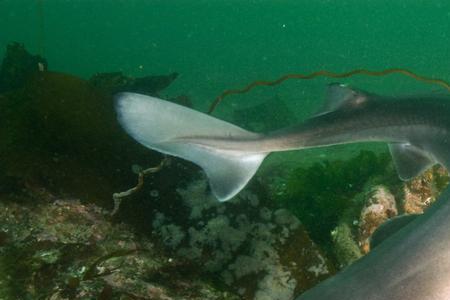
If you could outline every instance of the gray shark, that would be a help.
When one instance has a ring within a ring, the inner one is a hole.
[[[208,177],[213,194],[221,201],[226,201],[238,193],[253,176],[268,153],[274,152],[368,141],[388,143],[399,177],[405,180],[412,178],[435,163],[440,163],[448,169],[450,165],[450,98],[442,96],[430,97],[385,97],[358,90],[339,84],[331,84],[328,88],[326,101],[322,109],[315,115],[299,125],[266,134],[253,133],[205,114],[156,98],[130,93],[118,94],[116,101],[117,120],[131,136],[146,147],[192,161],[202,167]],[[446,190],[436,203],[424,214],[407,222],[401,222],[404,226],[391,226],[395,231],[367,255],[335,276],[325,281],[296,299],[301,300],[450,300],[450,190]]]

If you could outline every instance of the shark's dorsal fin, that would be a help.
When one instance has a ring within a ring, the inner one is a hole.
[[[412,221],[416,219],[420,214],[406,214],[394,217],[388,220],[379,227],[372,235],[370,239],[370,249],[372,249],[379,245],[379,244],[397,232]]]
[[[393,143],[388,145],[394,162],[394,164],[399,176],[403,180],[408,180],[420,174],[435,163],[434,159],[429,156],[429,155],[418,148],[410,144],[406,143]]]
[[[337,83],[333,83],[328,85],[325,102],[321,109],[318,111],[317,115],[323,114],[343,108],[356,108],[362,105],[367,102],[368,98],[367,94],[361,91],[355,90],[351,88],[344,84]]]

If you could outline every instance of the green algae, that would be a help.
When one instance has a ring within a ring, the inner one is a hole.
[[[353,211],[358,212],[363,204],[353,203],[352,200],[357,193],[361,192],[366,182],[371,178],[381,176],[385,180],[390,180],[393,184],[400,183],[394,171],[387,168],[390,161],[389,153],[376,154],[369,151],[362,151],[356,156],[346,161],[339,160],[317,163],[307,168],[296,168],[288,179],[284,194],[278,200],[296,214],[305,226],[311,237],[314,241],[326,249],[332,249],[331,232],[338,225],[341,218],[349,207],[360,206]]]
[[[347,223],[341,222],[331,233],[334,246],[334,251],[336,258],[340,265],[340,267],[348,266],[349,265],[361,257],[362,253],[360,249],[352,232],[351,226]]]

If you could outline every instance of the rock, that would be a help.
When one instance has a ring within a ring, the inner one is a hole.
[[[406,183],[403,188],[404,195],[404,199],[402,203],[404,212],[410,214],[422,213],[424,209],[434,202],[436,198],[443,189],[449,183],[449,177],[447,172],[443,166],[436,166],[429,169],[421,175]]]
[[[339,264],[339,268],[341,269],[348,266],[361,257],[362,257],[362,253],[359,247],[355,237],[352,231],[351,225],[350,225],[342,221],[331,233],[333,239],[334,247],[334,251],[337,260]]]
[[[361,213],[359,225],[359,244],[363,253],[367,253],[370,249],[370,237],[377,228],[383,223],[390,218],[397,216],[398,212],[396,204],[395,198],[388,189],[387,187],[379,185],[371,188],[366,192],[366,201]]]
[[[47,70],[47,61],[39,55],[31,55],[25,48],[23,44],[17,43],[16,42],[8,45],[6,49],[6,53],[0,68],[0,93],[1,93],[17,89],[24,86],[28,79],[33,75],[38,72]]]
[[[400,214],[404,215],[422,213],[435,199],[448,183],[449,179],[448,175],[444,168],[439,166],[435,166],[416,178],[410,181],[399,184],[396,182],[390,182],[385,178],[378,176],[374,177],[365,184],[364,191],[356,195],[352,201],[354,205],[348,208],[341,218],[341,222],[332,232],[334,244],[333,250],[336,255],[340,268],[347,266],[364,254],[370,252],[370,239],[372,235],[380,226],[392,218]],[[389,186],[378,184],[381,182],[388,182]],[[389,191],[394,189],[396,197]]]
[[[346,223],[353,229],[352,221],[359,219],[361,209],[364,204],[364,199],[357,199],[357,195],[364,191],[367,185],[373,186],[372,178],[378,176],[384,179],[389,176],[396,176],[395,172],[387,169],[390,159],[387,153],[378,154],[368,151],[361,151],[358,155],[347,160],[324,161],[320,163],[316,163],[308,167],[301,167],[293,170],[289,176],[282,193],[278,196],[278,192],[268,192],[275,200],[294,213],[303,223],[308,233],[316,244],[328,253],[331,258],[335,254],[333,248],[335,244],[331,234],[341,223]],[[397,176],[391,182],[400,182]],[[343,262],[337,262],[339,266]]]
[[[74,76],[47,71],[38,73],[28,80],[23,89],[0,98],[0,136],[0,162],[2,169],[0,176],[2,183],[11,182],[7,185],[14,189],[14,180],[42,186],[58,195],[64,194],[70,197],[88,199],[106,207],[112,204],[111,198],[113,193],[135,185],[136,177],[132,175],[131,166],[137,163],[146,167],[159,164],[162,156],[138,144],[125,133],[116,120],[112,97],[93,87],[83,80]],[[184,173],[181,169],[171,175],[182,178]]]
[[[95,205],[85,205],[73,200],[58,200],[36,205],[26,199],[21,199],[22,205],[3,197],[0,200],[0,229],[2,240],[0,247],[0,299],[113,299],[163,299],[167,300],[182,299],[231,299],[240,299],[229,291],[217,288],[200,277],[193,268],[181,261],[164,255],[145,237],[138,237],[129,227],[122,224],[113,225],[107,220],[108,213]]]
[[[242,192],[235,198],[225,203],[218,202],[207,191],[207,182],[203,179],[191,183],[185,188],[178,190],[186,209],[186,214],[182,215],[178,214],[174,215],[172,211],[156,211],[153,219],[154,232],[161,240],[164,245],[174,256],[191,262],[199,268],[203,273],[218,276],[222,281],[245,299],[253,299],[258,300],[269,299],[288,300],[335,272],[333,268],[326,258],[311,240],[298,219],[287,210],[274,207],[248,190]]]

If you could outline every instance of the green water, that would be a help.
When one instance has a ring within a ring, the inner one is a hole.
[[[309,73],[321,70],[347,72],[355,69],[382,70],[390,68],[405,68],[423,76],[450,81],[450,1],[424,0],[270,0],[176,0],[0,0],[0,58],[4,56],[7,45],[13,42],[23,43],[32,54],[39,54],[47,59],[51,71],[66,73],[86,79],[97,73],[120,71],[129,76],[139,77],[177,72],[180,76],[159,95],[166,99],[186,94],[197,110],[206,111],[213,100],[225,90],[243,87],[256,80],[273,80],[289,73]],[[254,223],[266,224],[272,213],[268,208],[286,207],[301,220],[304,236],[295,240],[290,251],[278,251],[290,265],[300,249],[313,249],[311,257],[324,261],[317,249],[322,250],[330,266],[339,266],[332,234],[347,226],[357,233],[361,208],[367,199],[361,196],[366,184],[381,182],[400,195],[404,185],[397,178],[384,144],[368,145],[347,145],[277,154],[268,158],[238,202],[215,210],[215,204],[207,204],[201,220],[191,220],[189,209],[204,200],[211,200],[205,181],[199,181],[199,168],[179,160],[148,176],[142,189],[120,208],[116,219],[149,236],[160,213],[167,216],[165,225],[179,229],[185,246],[191,242],[188,237],[194,227],[201,231],[219,214],[220,227],[230,228],[230,241],[236,241],[233,221],[240,210]],[[44,72],[42,81],[30,80],[32,86],[1,95],[0,124],[0,204],[9,205],[23,198],[38,205],[53,203],[55,199],[67,198],[77,216],[86,211],[82,203],[93,203],[112,211],[112,193],[126,190],[136,183],[136,175],[131,170],[158,165],[162,157],[157,152],[144,149],[125,135],[113,116],[112,100],[95,93],[70,96],[90,89],[85,82],[58,73]],[[20,227],[22,220],[10,222],[10,215],[28,218],[30,208],[24,204],[23,211],[0,209],[0,278],[0,299],[17,299],[18,291],[35,296],[33,289],[46,296],[57,287],[73,293],[89,289],[93,298],[109,299],[101,281],[89,280],[73,271],[84,254],[73,254],[67,249],[69,261],[47,262],[35,266],[34,260],[21,257],[36,257],[34,244],[20,244],[20,239],[10,235],[2,226]],[[322,104],[326,85],[338,80],[324,77],[311,80],[290,80],[273,87],[259,87],[243,95],[233,95],[224,99],[213,114],[247,128],[245,112],[239,122],[235,112],[264,102],[273,105],[264,109],[283,127],[311,116]],[[399,75],[371,77],[357,75],[340,81],[374,93],[390,95],[443,92],[442,88]],[[171,283],[173,275],[198,280],[199,274],[188,263],[179,275],[178,264],[172,257],[159,259],[169,264],[154,272],[157,279]],[[244,288],[256,293],[261,272],[250,281],[248,276],[227,284],[226,290],[238,294]],[[242,231],[245,237],[238,244],[234,259],[252,247],[252,234]],[[205,244],[204,258],[189,262],[197,269],[211,258],[206,256],[223,249]],[[299,283],[297,290],[290,286],[289,295],[298,294],[326,277]],[[124,239],[121,235],[110,247],[92,254],[109,256]],[[225,277],[209,270],[205,277],[209,285],[211,272],[221,281],[218,290],[221,294]],[[51,224],[46,205],[39,213],[45,212],[44,222],[36,216],[37,224]],[[359,155],[360,148],[383,151],[382,155],[366,152]],[[285,278],[284,266],[271,268],[282,272],[273,278]],[[223,271],[234,261],[224,256]],[[141,273],[151,284],[153,280],[144,267]],[[108,101],[105,110],[95,110],[102,101]],[[19,253],[20,267],[9,253]],[[297,269],[307,270],[308,257]],[[357,240],[345,235],[358,251]],[[254,115],[248,117],[258,121],[260,111],[254,110]],[[86,228],[97,215],[81,214],[90,220]],[[441,174],[437,178],[446,184],[449,178]],[[2,298],[6,287],[12,298]],[[77,235],[77,231],[69,226],[66,232]],[[266,261],[255,258],[256,262],[265,265]],[[68,278],[79,279],[65,285]],[[78,265],[90,270],[84,261]],[[26,223],[34,231],[35,223]],[[105,229],[105,238],[113,229]],[[82,201],[73,204],[72,197]],[[286,107],[276,106],[280,100]]]
[[[386,1],[382,0],[360,1],[355,0],[333,1],[223,1],[180,0],[176,1],[129,0],[74,0],[70,1],[56,0],[29,1],[23,0],[1,0],[0,5],[0,56],[10,41],[23,42],[34,54],[43,48],[51,69],[88,77],[95,73],[121,70],[130,75],[162,74],[179,71],[180,76],[166,93],[170,96],[182,93],[189,95],[198,108],[203,109],[224,89],[238,87],[259,79],[274,79],[285,73],[307,73],[321,68],[339,72],[360,68],[379,70],[391,67],[404,67],[425,75],[448,79],[450,67],[449,23],[450,19],[450,3],[446,1]],[[259,89],[246,97],[234,97],[227,102],[250,101],[279,94],[303,117],[309,115],[322,97],[324,84],[334,80],[315,80],[307,82],[294,81],[275,88]],[[374,89],[379,92],[407,92],[429,88],[398,76],[380,79],[363,77],[345,80],[363,88]],[[42,3],[43,17],[41,22],[39,3]]]

